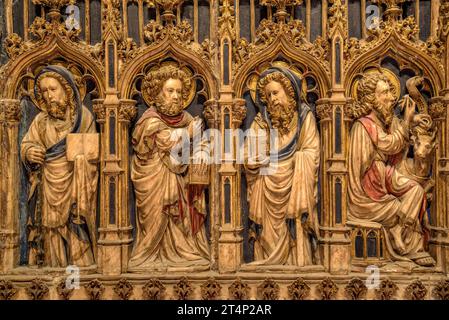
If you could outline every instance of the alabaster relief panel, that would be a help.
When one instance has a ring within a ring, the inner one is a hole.
[[[433,297],[445,298],[448,253],[447,172],[447,113],[448,93],[446,53],[449,2],[420,2],[412,12],[406,1],[370,1],[382,13],[374,20],[362,13],[355,22],[349,13],[362,10],[351,1],[208,1],[157,0],[150,1],[78,1],[25,0],[18,5],[7,0],[4,5],[3,51],[8,57],[0,67],[1,196],[0,201],[0,273],[10,278],[0,281],[0,295],[7,300],[15,296],[42,299],[50,295],[88,299],[141,297],[146,299],[179,298],[335,299],[390,298],[398,294],[415,299],[429,298],[431,285]],[[44,276],[54,274],[62,277],[70,267],[80,274],[84,291],[73,291],[62,282],[49,283]],[[17,290],[16,281],[28,281],[27,289]],[[379,275],[376,288],[364,279]],[[418,17],[430,11],[429,23]],[[31,274],[36,275],[34,281],[23,280]],[[34,12],[18,19],[20,12]],[[106,277],[119,278],[113,285]],[[99,22],[88,18],[97,15]]]

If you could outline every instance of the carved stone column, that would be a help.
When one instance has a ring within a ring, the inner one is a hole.
[[[104,274],[117,275],[126,271],[129,254],[129,248],[132,242],[132,229],[128,209],[128,191],[130,187],[128,182],[129,170],[129,162],[128,149],[129,145],[128,130],[130,120],[136,115],[135,100],[120,100],[110,97],[110,99],[94,101],[94,109],[101,128],[101,137],[100,196],[100,214],[98,248],[98,270]]]
[[[429,244],[431,253],[436,259],[437,267],[448,274],[449,270],[449,199],[448,195],[449,187],[449,151],[447,146],[449,141],[449,118],[448,114],[449,102],[449,0],[441,0],[439,9],[440,13],[440,24],[438,30],[440,39],[444,44],[445,48],[444,57],[445,73],[446,77],[445,82],[445,89],[440,92],[440,97],[433,98],[430,102],[429,112],[438,127],[438,143],[435,154],[433,177],[435,181],[435,187],[434,198],[432,202],[431,214],[431,224],[432,222],[431,237]]]
[[[322,155],[321,166],[321,239],[325,269],[329,272],[335,274],[345,274],[349,272],[350,266],[350,239],[349,235],[350,229],[345,226],[347,209],[346,194],[347,172],[345,152],[347,146],[348,128],[344,113],[345,99],[344,96],[341,100],[321,99],[317,102],[317,113],[320,119]]]
[[[210,251],[211,269],[215,271],[218,270],[218,246],[219,234],[220,212],[220,179],[219,174],[220,164],[212,160],[210,167],[209,201],[210,229],[211,237],[210,241],[211,245]],[[212,99],[205,102],[204,105],[203,114],[207,122],[210,131],[216,133],[220,128],[221,119],[219,106],[217,100]],[[215,159],[216,155],[221,151],[220,148],[221,134],[218,136],[214,135],[210,137],[211,149],[211,159]]]
[[[224,273],[237,271],[242,262],[243,252],[242,241],[243,243],[241,220],[241,206],[240,202],[241,196],[240,192],[241,188],[241,166],[237,163],[238,141],[237,131],[246,115],[245,99],[237,99],[231,100],[226,96],[219,101],[221,113],[221,126],[223,146],[223,160],[219,171],[221,184],[220,201],[221,205],[220,228],[220,235],[218,247],[219,265],[219,272]]]
[[[19,123],[21,116],[20,100],[4,99],[0,101],[0,136],[1,140],[0,153],[1,164],[0,165],[0,265],[0,273],[6,273],[18,265],[19,259],[19,205],[18,201],[19,183],[19,150],[18,137]]]
[[[431,207],[431,237],[429,241],[429,248],[432,256],[436,258],[437,268],[445,272],[449,271],[449,216],[448,212],[449,204],[449,200],[447,194],[449,190],[449,162],[447,146],[449,139],[447,131],[448,125],[447,120],[448,116],[449,96],[449,90],[445,90],[441,92],[444,97],[437,97],[432,99],[429,108],[429,112],[438,128],[437,145],[433,167],[437,169],[432,171],[434,181],[435,179],[434,196]]]

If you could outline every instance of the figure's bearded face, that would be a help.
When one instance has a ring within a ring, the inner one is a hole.
[[[174,116],[179,114],[183,111],[182,96],[182,81],[179,79],[168,79],[164,84],[162,88],[161,92],[157,98],[156,105],[158,111],[166,115],[170,116]]]
[[[267,111],[270,117],[273,127],[279,130],[283,134],[288,132],[288,127],[294,116],[295,108],[295,103],[293,98],[288,96],[285,91],[283,87],[280,83],[275,81],[271,81],[266,85],[265,89],[265,93],[267,101]]]
[[[394,103],[395,99],[391,89],[388,83],[384,81],[379,81],[377,84],[375,93],[376,101],[374,107],[382,121],[388,126],[390,126],[394,115]]]
[[[41,80],[40,84],[40,88],[47,112],[51,117],[56,119],[65,120],[66,118],[68,104],[67,101],[67,97],[64,88],[61,84],[56,78],[48,77]]]

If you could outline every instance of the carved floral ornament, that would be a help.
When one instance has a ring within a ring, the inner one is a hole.
[[[36,49],[41,46],[48,44],[51,37],[57,38],[96,61],[101,70],[103,67],[102,59],[103,53],[101,42],[94,46],[93,46],[79,40],[80,29],[74,28],[70,30],[67,29],[66,24],[61,22],[61,15],[59,11],[58,6],[54,6],[52,10],[53,15],[49,14],[50,22],[41,17],[36,17],[28,30],[32,37],[29,41],[24,41],[17,33],[11,33],[5,38],[3,46],[10,59],[9,63],[17,58],[18,56]]]
[[[396,42],[402,43],[406,46],[420,51],[423,55],[429,57],[439,68],[444,69],[441,63],[444,50],[443,42],[439,38],[431,37],[425,42],[419,39],[419,29],[413,16],[409,16],[404,19],[381,20],[378,25],[367,29],[368,37],[364,39],[350,38],[345,41],[345,46],[344,50],[345,58],[345,70],[350,69],[352,65],[358,61],[360,56],[366,53],[370,52],[383,45],[391,38]]]
[[[286,23],[280,22],[275,22],[264,18],[256,31],[256,38],[255,43],[250,43],[245,39],[241,39],[233,47],[233,57],[234,69],[237,70],[247,61],[270,46],[274,42],[281,38],[283,38],[296,49],[313,56],[326,72],[330,73],[330,67],[328,59],[329,49],[329,44],[321,36],[317,37],[313,43],[307,40],[303,23],[299,20],[290,20]]]

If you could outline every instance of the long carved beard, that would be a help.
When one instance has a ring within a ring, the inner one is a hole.
[[[289,130],[289,125],[292,120],[294,115],[295,107],[292,103],[285,106],[276,103],[274,104],[268,104],[267,108],[270,118],[272,125],[275,129],[278,129],[281,134],[286,134]]]
[[[391,124],[394,116],[394,114],[392,106],[383,105],[379,105],[375,108],[379,115],[380,115],[381,119],[386,125],[388,128]]]
[[[49,115],[53,118],[61,120],[65,120],[66,118],[67,104],[66,102],[62,103],[56,102],[50,102],[46,104],[46,108]]]
[[[181,102],[173,103],[168,103],[162,100],[163,99],[158,99],[155,104],[157,110],[161,113],[165,115],[171,116],[175,116],[179,114],[183,111],[183,108]]]

